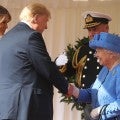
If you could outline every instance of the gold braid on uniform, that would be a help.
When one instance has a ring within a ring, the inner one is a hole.
[[[63,73],[65,72],[67,68],[66,65],[64,65],[60,67],[59,70],[62,74]]]
[[[80,47],[75,51],[72,61],[72,65],[74,69],[75,67],[76,71],[76,82],[79,87],[81,87],[81,81],[82,73],[84,66],[86,62],[87,55],[83,56],[78,62],[77,58],[78,60],[78,54],[80,51],[81,47]]]
[[[65,66],[61,66],[59,70],[62,71],[60,72],[64,74],[63,75],[67,78],[68,82],[73,84],[77,87],[81,88],[82,87],[81,84],[82,73],[85,63],[86,63],[87,55],[83,56],[82,58],[78,59],[79,54],[81,53],[78,53],[82,51],[80,51],[81,49],[81,47],[85,46],[83,45],[88,45],[89,41],[89,38],[88,37],[84,37],[81,39],[77,38],[79,39],[77,40],[75,45],[68,44],[68,46],[66,48],[66,53],[69,61],[68,62]],[[60,102],[64,102],[69,104],[71,103],[73,104],[71,108],[72,111],[74,108],[81,111],[82,110],[84,109],[85,105],[84,103],[80,103],[76,102],[72,96],[70,97],[69,97],[64,94],[62,94],[62,100],[61,98]],[[81,119],[83,117],[82,113],[81,115]]]

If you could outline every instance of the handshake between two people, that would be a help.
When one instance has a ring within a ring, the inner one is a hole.
[[[69,84],[68,88],[68,92],[66,96],[71,97],[72,96],[76,98],[78,98],[80,94],[80,89],[75,86],[71,84]],[[100,116],[100,113],[102,112],[100,112],[102,108],[100,105],[99,107],[92,109],[92,112],[91,110],[90,115],[93,120],[97,120]]]
[[[71,84],[70,85],[69,83],[67,96],[69,97],[74,96],[72,97],[78,98],[79,94],[79,88],[78,88],[75,86]]]
[[[72,97],[78,98],[80,93],[80,89],[75,86],[71,84],[69,84],[68,88],[68,92],[66,96],[69,97],[74,96]],[[65,52],[63,52],[63,53],[59,55],[55,61],[55,62],[58,67],[66,65],[68,61],[68,58]],[[100,113],[101,109],[101,107],[96,107],[98,108],[94,108],[91,112],[90,114],[91,118],[95,120],[99,118]]]

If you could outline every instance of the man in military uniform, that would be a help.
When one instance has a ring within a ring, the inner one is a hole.
[[[102,67],[102,66],[99,65],[99,61],[97,61],[97,60],[94,56],[95,51],[89,47],[89,43],[85,43],[87,44],[83,45],[79,53],[78,58],[79,56],[78,60],[79,59],[85,55],[87,55],[86,63],[85,63],[82,73],[81,84],[83,88],[87,88],[91,86],[91,85],[95,80],[98,74]],[[90,11],[87,11],[82,14],[82,16],[83,16],[85,20],[85,24],[84,29],[87,29],[88,33],[89,39],[92,39],[93,38],[95,34],[99,34],[101,32],[109,32],[109,27],[108,22],[112,20],[111,17],[102,13]],[[90,120],[89,111],[91,107],[90,108],[90,104],[86,104],[84,111],[85,115],[85,119],[88,120]]]
[[[83,67],[82,73],[81,73],[82,75],[80,79],[81,80],[80,85],[83,89],[86,88],[90,87],[91,85],[95,80],[98,74],[102,67],[102,66],[99,65],[99,61],[97,61],[97,60],[94,56],[95,51],[89,47],[89,41],[85,42],[80,49],[77,59],[78,63],[84,56],[87,56],[86,61]],[[82,14],[85,20],[85,24],[84,29],[87,29],[88,33],[89,40],[91,40],[94,36],[95,34],[99,34],[101,32],[107,32],[109,31],[109,27],[108,23],[112,20],[111,17],[105,14],[97,12],[89,11],[87,11]],[[72,61],[68,60],[68,63],[66,65],[66,72],[65,70],[64,74],[66,77],[70,77],[71,75],[76,74],[76,72],[72,65]],[[91,109],[91,105],[86,103],[84,111],[85,115],[85,120],[89,120],[91,119],[89,114]],[[56,64],[59,66],[65,65],[61,63],[66,63],[65,53],[63,56],[59,56],[56,60]]]

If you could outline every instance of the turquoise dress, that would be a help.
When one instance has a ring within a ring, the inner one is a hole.
[[[90,88],[86,89],[80,89],[80,93],[78,98],[77,101],[80,102],[85,102],[92,103],[92,105],[93,109],[100,106],[108,105],[106,109],[104,114],[102,114],[102,120],[114,120],[113,118],[117,116],[119,120],[120,118],[120,64],[116,66],[111,70],[110,69],[109,71],[107,67],[103,67],[98,76],[96,80]]]

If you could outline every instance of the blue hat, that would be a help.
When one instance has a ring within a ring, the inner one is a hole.
[[[102,48],[115,52],[120,53],[120,36],[108,33],[104,32],[99,33],[101,34],[96,34],[93,39],[89,41],[89,46],[94,49],[98,48]]]

